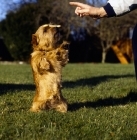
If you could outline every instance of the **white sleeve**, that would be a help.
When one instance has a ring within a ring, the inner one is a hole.
[[[129,12],[135,9],[136,7],[137,9],[137,0],[108,0],[106,7],[105,5],[104,8],[106,11],[108,15],[113,16],[117,16],[123,14],[127,12]],[[115,15],[112,15],[114,14],[115,12]],[[113,14],[112,13],[113,10]]]

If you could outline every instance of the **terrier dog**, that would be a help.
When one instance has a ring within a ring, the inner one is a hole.
[[[68,47],[69,43],[63,40],[61,36],[59,31],[60,25],[55,25],[47,24],[39,27],[35,34],[32,35],[33,52],[31,54],[31,65],[33,73],[34,80],[36,87],[36,93],[33,100],[32,106],[30,110],[34,112],[38,112],[42,110],[45,110],[54,109],[60,112],[67,112],[67,103],[66,99],[62,96],[61,89],[62,85],[61,84],[61,73],[62,67],[64,67],[68,62]]]

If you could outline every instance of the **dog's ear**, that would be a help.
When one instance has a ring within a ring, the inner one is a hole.
[[[32,34],[32,39],[31,44],[36,46],[37,44],[38,46],[37,38],[38,37],[34,34]]]

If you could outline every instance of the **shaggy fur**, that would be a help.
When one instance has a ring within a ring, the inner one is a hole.
[[[62,40],[62,39],[59,32],[59,25],[42,25],[44,26],[40,26],[36,33],[32,35],[33,53],[32,51],[31,58],[31,65],[33,73],[33,75],[36,87],[36,93],[34,97],[33,102],[31,109],[31,111],[37,112],[43,110],[55,109],[56,110],[62,112],[66,112],[67,110],[67,103],[66,99],[62,96],[61,89],[61,73],[62,67],[66,65],[68,62],[68,42]]]

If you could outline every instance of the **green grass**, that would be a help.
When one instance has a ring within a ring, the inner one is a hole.
[[[30,65],[25,64],[21,65],[17,64],[2,64],[1,62],[0,67],[0,139],[5,140],[136,140],[137,138],[137,85],[135,77],[134,68],[133,64],[126,65],[116,64],[68,64],[63,70],[63,90],[62,88],[63,96],[67,99],[69,104],[69,108],[68,112],[64,114],[54,111],[47,111],[39,113],[33,113],[29,111],[35,91],[35,87],[33,81]]]

